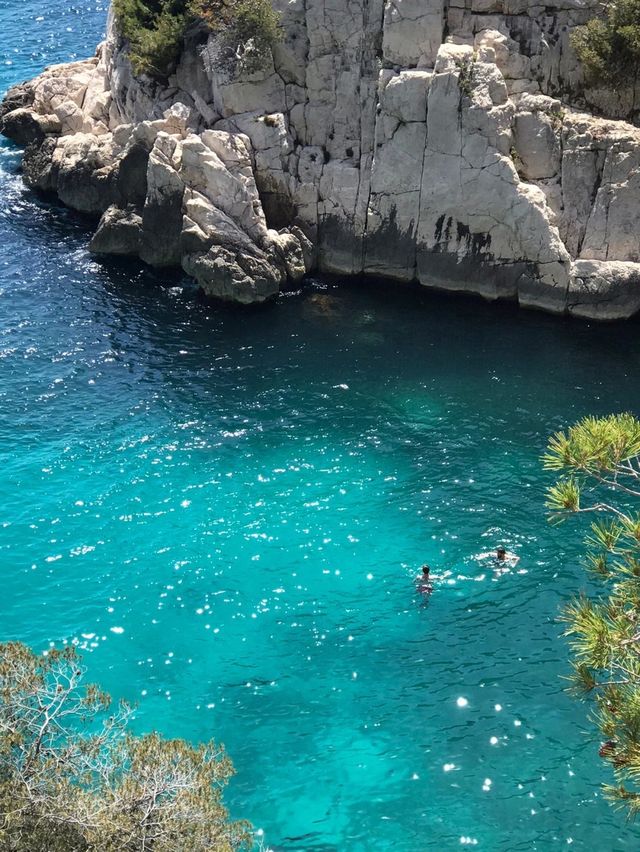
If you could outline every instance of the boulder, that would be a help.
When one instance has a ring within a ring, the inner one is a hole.
[[[52,172],[55,176],[55,190],[63,203],[72,208],[81,212],[101,215],[114,201],[116,197],[114,159],[110,138],[97,137],[92,134],[76,134],[72,136],[60,137],[57,141],[52,158]]]
[[[195,253],[184,256],[182,266],[186,273],[194,277],[205,295],[214,299],[244,304],[251,304],[263,302],[276,296],[284,279],[282,273],[275,269],[266,256],[258,257],[239,255],[223,246],[214,245],[205,253]]]
[[[275,253],[285,271],[288,278],[291,282],[297,283],[303,278],[307,271],[307,267],[305,255],[300,239],[290,232],[284,230],[279,233],[274,231],[269,232],[270,239],[274,248]]]
[[[617,320],[630,317],[640,311],[640,263],[590,260],[578,260],[572,266],[572,279],[568,295],[568,311],[575,316],[600,320]]]
[[[133,209],[121,209],[113,205],[107,209],[101,218],[96,232],[89,245],[89,250],[93,253],[99,255],[117,255],[138,257],[139,253],[142,219],[139,213]]]
[[[54,161],[57,145],[57,139],[51,136],[44,138],[40,144],[34,142],[27,147],[24,154],[22,164],[23,180],[28,187],[48,192],[55,192],[57,188],[58,166]]]
[[[41,143],[47,135],[59,135],[62,131],[62,123],[56,114],[41,115],[28,108],[24,107],[7,112],[0,120],[0,132],[18,145],[25,146]]]
[[[527,180],[538,180],[555,177],[560,171],[561,154],[560,131],[561,123],[552,115],[541,111],[535,112],[522,111],[516,114],[513,127],[513,145],[519,161],[518,170],[520,175]]]
[[[60,127],[59,131],[60,135],[67,135],[82,131],[85,126],[85,118],[82,109],[72,100],[63,101],[55,108],[54,112],[60,123]]]
[[[6,114],[15,110],[32,106],[34,97],[32,86],[28,83],[23,83],[12,86],[6,93],[0,105],[0,123]]]

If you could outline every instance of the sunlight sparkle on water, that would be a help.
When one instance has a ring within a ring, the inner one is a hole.
[[[312,280],[262,311],[229,311],[194,299],[181,273],[154,272],[135,263],[92,259],[87,249],[94,225],[30,193],[21,182],[18,150],[6,143],[0,159],[0,359],[0,463],[3,638],[21,639],[40,651],[66,644],[80,647],[89,677],[118,699],[138,700],[135,728],[204,743],[213,737],[224,743],[237,771],[224,795],[233,815],[264,827],[265,845],[366,852],[373,837],[380,852],[439,852],[459,843],[498,851],[512,837],[525,849],[551,849],[571,826],[575,848],[637,852],[636,832],[597,795],[603,772],[584,711],[562,692],[568,662],[556,620],[558,609],[585,581],[579,562],[583,531],[549,527],[543,505],[547,478],[539,462],[548,435],[586,413],[640,409],[638,326],[595,327],[474,301],[438,299],[363,280],[351,287]],[[4,48],[3,89],[56,62],[93,55],[105,29],[104,1],[16,0],[0,8]],[[519,552],[519,570],[499,577],[476,557],[504,540]],[[442,578],[427,601],[416,596],[414,577],[426,562]],[[544,803],[528,795],[532,778],[545,793]],[[47,27],[32,22],[38,12],[46,15]]]

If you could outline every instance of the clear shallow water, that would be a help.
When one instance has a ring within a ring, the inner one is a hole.
[[[471,846],[489,850],[638,849],[637,832],[599,798],[602,770],[585,712],[562,693],[566,657],[556,617],[562,601],[585,583],[577,560],[581,534],[545,524],[539,456],[549,432],[587,413],[640,408],[638,324],[596,328],[466,300],[444,300],[368,286],[311,285],[269,309],[246,312],[216,310],[195,300],[179,278],[158,277],[135,265],[95,263],[87,253],[88,223],[24,191],[18,176],[16,151],[6,144],[0,150],[0,508],[1,635],[45,648],[49,642],[76,641],[85,649],[90,675],[113,693],[139,703],[137,726],[202,740],[214,735],[225,742],[239,772],[227,796],[234,814],[250,818],[275,848],[290,850],[445,850]],[[90,53],[104,26],[104,5],[3,1],[2,88],[39,70],[44,64]],[[501,540],[521,554],[521,571],[496,579],[471,557]],[[454,578],[422,609],[412,594],[412,576],[425,559]]]

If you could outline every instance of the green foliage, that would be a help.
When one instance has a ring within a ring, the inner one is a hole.
[[[248,824],[230,822],[220,794],[234,770],[223,750],[212,742],[195,748],[182,740],[165,740],[155,733],[137,737],[126,731],[132,709],[125,704],[111,711],[109,697],[94,686],[82,686],[84,671],[75,649],[54,650],[40,657],[20,643],[0,644],[0,847],[15,852],[152,852],[182,852],[188,850],[227,852],[244,848],[249,844]]]
[[[567,470],[596,475],[617,473],[617,467],[637,458],[640,454],[640,422],[632,415],[627,413],[600,418],[587,417],[569,429],[567,433],[559,432],[550,439],[548,453],[544,456],[545,468],[553,470]]]
[[[261,69],[273,46],[280,40],[279,17],[268,0],[169,0],[114,0],[114,11],[123,35],[129,41],[131,62],[135,73],[160,78],[166,77],[172,72],[181,53],[187,28],[196,21],[203,23],[213,32],[219,35],[219,51],[225,66],[239,64],[243,70],[250,72]]]
[[[471,98],[473,90],[476,59],[475,54],[470,58],[455,59],[455,63],[459,71],[458,80],[458,85],[461,92],[466,98]]]
[[[192,17],[187,0],[114,0],[114,11],[124,37],[130,42],[130,59],[135,73],[165,78],[172,70],[181,53],[185,30]]]
[[[578,511],[580,507],[580,488],[576,480],[572,477],[568,477],[560,480],[548,489],[547,494],[547,506],[557,512],[572,511]]]
[[[265,58],[280,38],[279,17],[270,4],[269,0],[239,0],[234,5],[233,16],[223,35],[223,40],[229,49],[239,60],[244,71],[251,73],[259,70],[263,65]]]
[[[602,584],[602,592],[594,601],[584,595],[566,605],[563,615],[573,657],[572,691],[581,698],[593,701],[595,722],[604,740],[599,754],[612,767],[616,784],[605,787],[605,796],[633,816],[640,812],[640,514],[634,507],[640,497],[640,422],[629,413],[601,418],[585,418],[566,432],[559,432],[550,439],[547,453],[543,458],[545,467],[560,474],[560,479],[547,490],[547,504],[553,520],[559,523],[572,514],[592,513],[596,515],[586,539],[588,569]]]
[[[225,72],[231,76],[240,73],[253,73],[262,69],[270,56],[273,48],[281,39],[280,18],[271,5],[270,0],[228,0],[224,3],[220,0],[190,0],[193,10],[207,25],[216,38],[203,52],[203,57],[212,69]]]
[[[584,65],[588,80],[592,83],[606,83],[618,86],[632,85],[636,81],[640,67],[640,0],[617,0],[606,4],[606,14],[604,19],[597,18],[578,28],[571,34],[571,43],[578,57]]]

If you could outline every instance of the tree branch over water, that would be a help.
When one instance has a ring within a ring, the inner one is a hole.
[[[612,767],[616,783],[604,787],[606,797],[634,818],[640,810],[640,623],[640,515],[637,504],[640,481],[640,421],[629,413],[599,418],[587,417],[565,432],[558,432],[551,438],[543,461],[545,468],[559,474],[559,478],[547,491],[547,506],[551,522],[560,523],[572,515],[597,513],[603,516],[592,522],[586,540],[586,568],[602,584],[596,597],[580,596],[566,606],[562,615],[573,656],[572,692],[580,698],[594,701],[593,719],[605,741],[600,748],[600,756]]]
[[[182,850],[228,852],[250,847],[249,824],[231,821],[221,799],[222,792],[234,770],[222,747],[212,742],[195,747],[182,740],[165,740],[156,733],[134,736],[128,729],[133,709],[124,702],[112,710],[110,697],[93,685],[83,685],[85,670],[75,649],[53,650],[40,657],[19,642],[0,645],[0,846],[14,852],[33,852],[36,848],[53,852],[152,852],[178,852]]]

